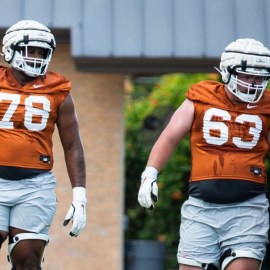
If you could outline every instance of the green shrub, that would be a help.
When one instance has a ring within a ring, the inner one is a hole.
[[[189,140],[188,136],[180,143],[165,167],[160,173],[158,178],[159,194],[159,200],[156,204],[156,208],[152,211],[142,208],[137,201],[137,196],[140,184],[140,176],[144,169],[152,147],[154,143],[170,119],[173,112],[178,108],[185,98],[185,94],[190,85],[196,82],[207,79],[211,79],[213,75],[209,74],[173,74],[162,76],[154,81],[144,80],[143,82],[136,80],[131,81],[127,90],[126,96],[125,117],[125,177],[126,181],[125,192],[125,210],[128,221],[128,225],[125,234],[126,240],[134,239],[153,240],[157,239],[165,242],[168,250],[167,267],[175,267],[176,259],[176,253],[179,237],[180,207],[187,196],[187,188],[190,169],[190,155]],[[152,126],[146,123],[148,119],[152,120]]]

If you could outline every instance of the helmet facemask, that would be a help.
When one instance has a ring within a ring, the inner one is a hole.
[[[53,50],[49,45],[47,46],[43,44],[42,43],[38,44],[40,42],[30,42],[27,44],[18,44],[14,50],[14,54],[12,59],[10,63],[16,69],[22,71],[27,75],[31,77],[33,77],[45,75],[52,56]],[[45,50],[44,58],[36,58],[30,56],[29,53],[29,48],[31,48],[32,47],[36,47],[41,48]]]
[[[261,98],[267,86],[269,79],[270,74],[268,70],[264,69],[252,68],[246,68],[245,71],[242,71],[242,68],[237,67],[239,68],[235,68],[231,74],[228,84],[228,87],[229,91],[242,101],[250,103],[254,103],[258,102]],[[253,80],[254,81],[241,80],[241,78],[239,78],[241,74],[243,74],[247,76],[245,77],[252,76]],[[257,73],[260,72],[260,74]]]
[[[240,100],[247,103],[255,103],[260,100],[267,86],[270,74],[270,51],[260,42],[253,39],[247,39],[239,39],[229,44],[225,49],[221,56],[220,68],[219,72],[221,73],[223,82],[227,85],[227,89]]]

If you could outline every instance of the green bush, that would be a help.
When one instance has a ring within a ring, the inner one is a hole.
[[[144,169],[152,147],[154,143],[170,119],[173,112],[178,108],[185,98],[185,94],[190,85],[199,81],[212,78],[212,74],[172,74],[162,76],[154,81],[144,80],[133,80],[127,89],[126,97],[125,116],[125,177],[126,181],[125,192],[125,210],[128,221],[128,225],[125,234],[126,240],[136,239],[151,240],[156,240],[164,241],[168,249],[167,267],[175,267],[176,263],[176,253],[179,237],[180,207],[187,196],[187,188],[190,169],[190,155],[189,140],[188,136],[180,143],[165,167],[160,173],[158,178],[159,194],[159,199],[154,210],[150,211],[141,207],[137,201],[137,196],[140,184],[140,176]],[[152,126],[146,123],[148,119],[152,120]]]

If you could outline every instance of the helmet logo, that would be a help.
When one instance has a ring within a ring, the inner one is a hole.
[[[267,62],[263,60],[259,58],[260,59],[256,59],[257,64],[258,63],[262,63],[265,64]]]

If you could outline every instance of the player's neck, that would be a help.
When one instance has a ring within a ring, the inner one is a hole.
[[[23,85],[23,86],[30,82],[31,81],[35,79],[35,77],[31,77],[26,75],[26,74],[21,71],[18,70],[14,68],[11,68],[12,73],[14,77],[15,77],[19,84]]]
[[[242,101],[238,100],[240,99],[238,98],[232,93],[231,92],[228,88],[226,84],[224,88],[227,95],[230,100],[233,104],[237,104]]]

